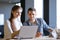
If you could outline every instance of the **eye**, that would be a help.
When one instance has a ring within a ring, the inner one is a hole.
[[[15,14],[18,15],[18,13]]]
[[[29,15],[31,15],[30,13]]]
[[[33,13],[32,15],[34,15]]]
[[[31,15],[35,15],[33,14],[28,14]]]

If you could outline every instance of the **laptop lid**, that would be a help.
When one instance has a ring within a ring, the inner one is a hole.
[[[34,38],[36,34],[38,27],[39,26],[22,26],[20,31],[19,38],[28,38],[26,39],[30,38]]]

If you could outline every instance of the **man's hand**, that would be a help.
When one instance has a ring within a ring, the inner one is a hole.
[[[39,32],[37,32],[36,35],[36,37],[40,37],[42,34]]]
[[[48,29],[49,32],[52,32],[54,30]]]

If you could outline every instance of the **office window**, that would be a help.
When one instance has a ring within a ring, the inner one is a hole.
[[[34,0],[34,8],[36,9],[37,15],[36,17],[39,18],[41,18],[39,17],[43,18],[43,0]]]
[[[57,2],[57,29],[60,29],[60,0],[57,0],[56,4]]]
[[[4,14],[0,14],[0,25],[4,25]]]
[[[3,38],[4,36],[4,14],[0,14],[0,38]]]

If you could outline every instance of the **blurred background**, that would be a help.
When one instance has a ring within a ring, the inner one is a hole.
[[[60,21],[60,10],[59,12],[60,8],[60,4],[59,6],[60,2],[60,0],[0,0],[0,14],[4,14],[3,15],[3,18],[6,20],[10,17],[11,9],[14,5],[17,5],[22,6],[23,10],[21,18],[22,23],[28,19],[27,16],[27,9],[30,7],[35,8],[37,12],[37,16],[35,17],[39,18],[40,18],[40,17],[44,19],[49,26],[55,29],[60,29],[60,23],[59,25]],[[0,27],[0,32],[4,33],[5,32],[1,31],[5,29],[3,28],[4,26],[3,27],[4,24],[1,26]],[[2,19],[2,16],[0,15],[1,16],[0,19],[0,23],[5,20]],[[3,33],[2,35],[4,35]]]

